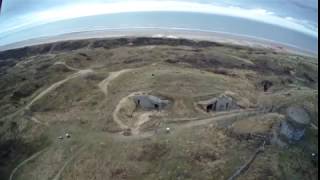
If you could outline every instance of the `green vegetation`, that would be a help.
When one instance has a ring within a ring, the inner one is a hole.
[[[92,179],[209,179],[227,179],[241,166],[246,162],[263,142],[267,141],[265,149],[238,179],[318,179],[318,165],[311,155],[318,152],[318,59],[279,52],[268,49],[255,49],[247,47],[195,41],[152,38],[122,38],[124,39],[82,40],[34,46],[0,53],[0,179],[25,180]],[[307,128],[306,135],[301,142],[283,148],[273,140],[279,124],[285,117],[285,110],[291,106],[302,106],[308,111],[312,119],[312,124]],[[239,110],[209,113],[199,107],[196,102],[210,99],[222,94],[230,96],[241,106]],[[142,110],[129,98],[137,93],[145,93],[170,100],[172,104],[164,110]],[[272,85],[265,93],[263,82],[270,81]]]

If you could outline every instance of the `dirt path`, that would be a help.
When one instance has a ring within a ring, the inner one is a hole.
[[[185,124],[180,124],[174,123],[176,124],[170,124],[169,122],[168,126],[173,130],[169,133],[177,133],[182,131],[182,130],[200,126],[207,125],[212,123],[217,125],[218,126],[222,126],[218,124],[225,121],[226,121],[228,125],[229,123],[234,121],[238,118],[242,118],[244,117],[256,115],[261,113],[255,110],[242,110],[244,111],[239,111],[235,112],[225,113],[215,117],[206,118],[202,119],[196,119],[198,120],[193,119],[189,121],[185,120]],[[147,138],[149,138],[155,135],[160,132],[152,131],[150,131],[142,132],[140,130],[138,134],[134,134],[131,136],[124,136],[121,134],[110,134],[110,136],[114,139],[118,141],[130,141],[139,140]]]
[[[66,78],[53,84],[49,87],[43,91],[29,102],[25,107],[25,109],[29,109],[34,103],[43,97],[47,95],[47,94],[61,86],[63,84],[70,80],[81,76],[86,74],[94,72],[90,69],[86,69],[88,70],[79,70],[79,71],[75,73],[70,75]]]
[[[150,116],[154,114],[154,112],[148,112],[144,113],[138,116],[137,121],[134,125],[134,127],[132,131],[133,134],[139,134],[140,132],[140,128],[142,125],[150,120]]]
[[[81,71],[81,69],[79,69],[72,67],[68,65],[64,62],[58,61],[60,62],[55,62],[54,65],[63,65],[69,69],[75,71]]]
[[[216,125],[221,126],[225,126],[229,124],[231,119],[231,121],[235,121],[239,118],[247,117],[248,116],[255,115],[260,112],[255,110],[242,110],[244,111],[239,111],[227,113],[224,114],[219,116],[202,119],[198,120],[194,120],[187,123],[181,125],[177,125],[177,124],[173,127],[176,129],[182,129],[194,127],[208,124],[212,123],[216,123]]]
[[[44,149],[34,154],[25,160],[20,163],[19,165],[14,168],[9,177],[9,180],[12,180],[14,176],[18,169],[30,161],[38,157],[41,153],[45,151],[47,149]]]
[[[240,118],[246,116],[250,116],[250,115],[258,113],[259,112],[255,109],[249,109],[245,110],[238,110],[222,112],[211,115],[211,117],[203,118],[186,118],[184,119],[180,118],[176,120],[172,120],[166,123],[168,127],[173,127],[176,129],[180,129],[187,128],[204,125],[211,123],[215,121],[216,121],[217,125],[224,126],[226,126],[231,123],[223,120],[226,120]],[[120,101],[117,105],[113,113],[113,120],[119,125],[121,129],[131,129],[131,132],[133,136],[137,136],[138,135],[142,137],[143,137],[145,132],[141,132],[141,126],[150,120],[150,116],[154,115],[159,116],[161,116],[161,112],[156,111],[152,111],[139,114],[135,117],[136,121],[134,125],[133,126],[129,126],[123,123],[123,122],[119,116],[120,111],[121,109],[131,96],[141,93],[142,92],[134,92],[123,98]],[[148,132],[148,136],[150,136],[150,132]]]
[[[234,110],[228,111],[216,112],[209,115],[210,117],[206,117],[198,118],[200,117],[186,118],[182,118],[172,119],[168,122],[166,123],[171,124],[183,124],[194,121],[208,119],[215,118],[228,115],[239,113],[241,113],[254,110],[255,109],[249,109],[245,110],[239,109],[241,110]],[[208,113],[204,113],[207,115],[205,116],[208,116]],[[204,111],[202,110],[201,110],[202,112]]]
[[[128,98],[129,98],[142,92],[134,92],[125,97],[120,100],[115,109],[113,112],[113,120],[119,125],[121,129],[126,129],[131,128],[123,123],[121,119],[120,119],[118,115],[119,115],[121,109],[128,100]],[[138,122],[135,124],[140,126],[134,128],[133,131],[133,133],[138,134],[139,128],[141,125],[149,120],[149,116],[153,114],[154,113],[145,113],[141,115],[140,114],[141,118],[138,118]]]
[[[22,68],[25,68],[25,65],[29,65],[28,64],[37,60],[39,59],[35,58],[32,58],[36,56],[31,56],[26,59],[28,60],[19,61],[15,66]],[[56,57],[56,55],[54,54],[45,54],[47,55],[42,55],[40,56],[44,56],[49,59],[50,57],[50,59]]]
[[[159,116],[157,117],[161,116],[161,113],[158,111],[153,111],[149,112],[146,112],[138,115],[137,120],[137,121],[134,125],[134,126],[131,131],[133,135],[139,134],[141,133],[140,130],[141,126],[150,120],[150,116]]]
[[[61,176],[61,175],[66,167],[68,166],[66,165],[69,165],[71,161],[73,161],[76,157],[77,156],[86,148],[84,147],[88,147],[87,146],[83,146],[79,148],[77,152],[73,153],[73,155],[66,161],[65,162],[61,168],[59,170],[55,176],[52,180],[59,180]]]
[[[112,81],[121,75],[132,70],[133,69],[125,69],[118,71],[114,72],[110,72],[108,77],[99,83],[99,85],[98,85],[102,92],[107,96],[108,96],[108,87],[111,81]]]
[[[212,117],[200,119],[193,118],[182,120],[184,122],[178,122],[180,123],[174,122],[168,122],[164,125],[166,125],[172,129],[171,133],[175,133],[181,131],[185,129],[211,124],[211,123],[216,125],[217,126],[221,127],[225,127],[229,125],[233,122],[237,120],[238,118],[242,118],[257,115],[261,113],[261,112],[254,109],[248,109],[250,110],[245,110],[229,112],[225,112]],[[144,132],[139,129],[146,121],[139,121],[141,122],[137,122],[136,132],[135,133],[133,132],[131,136],[124,136],[120,134],[110,134],[114,139],[119,140],[127,141],[130,140],[137,140],[151,137],[157,134],[157,132],[155,131],[146,131]]]
[[[136,93],[133,93],[121,99],[117,105],[113,113],[113,120],[119,125],[121,129],[128,129],[129,127],[123,123],[119,117],[118,116],[119,113],[121,108],[125,103],[129,97],[133,95],[134,94]]]
[[[41,121],[36,118],[37,117],[32,116],[31,119],[34,123],[46,126],[49,126],[49,124]]]
[[[266,141],[264,141],[256,150],[253,154],[238,170],[229,178],[227,179],[230,180],[235,180],[242,174],[248,170],[250,166],[255,160],[259,154],[264,152],[265,151],[265,147]]]
[[[7,116],[1,118],[11,118],[16,115],[23,112],[24,110],[28,110],[35,102],[43,97],[60,86],[66,82],[70,80],[86,74],[94,72],[93,70],[89,69],[82,70],[74,68],[73,68],[69,66],[63,62],[58,62],[55,64],[61,64],[65,65],[69,69],[77,71],[76,73],[70,75],[64,79],[53,84],[31,100],[28,104],[19,110],[14,113],[10,114]],[[31,119],[33,122],[38,123],[38,121],[33,119]]]
[[[173,131],[170,133],[176,133],[185,129],[191,128],[199,126],[207,125],[211,123],[217,123],[217,126],[221,122],[225,121],[229,123],[241,118],[261,113],[253,109],[245,110],[229,112],[222,113],[215,116],[209,118],[199,119],[194,118],[183,120],[183,123],[171,123],[173,124],[168,123],[169,128],[171,126]],[[157,134],[153,131],[140,132],[137,128],[137,133],[130,136],[124,136],[121,134],[110,134],[111,137],[118,141],[130,141],[143,139],[151,137]],[[82,146],[77,152],[73,153],[73,155],[67,160],[65,162],[59,170],[52,180],[59,180],[62,174],[65,169],[87,146]],[[27,159],[20,163],[12,172],[10,176],[9,180],[12,180],[16,172],[19,168],[40,155],[44,150],[41,150]],[[142,118],[142,120],[136,123],[138,129],[142,125],[149,120],[149,117]],[[149,116],[151,112],[148,114],[142,116]]]

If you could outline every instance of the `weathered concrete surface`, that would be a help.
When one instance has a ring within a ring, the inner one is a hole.
[[[305,109],[298,107],[291,107],[287,109],[286,120],[281,123],[280,134],[281,139],[282,139],[290,143],[301,140],[304,136],[305,135],[306,127],[310,124],[311,120],[309,115],[306,111]]]
[[[198,104],[201,108],[208,112],[213,112],[226,111],[230,110],[239,109],[239,107],[232,97],[231,97],[224,95],[219,95],[221,96],[210,99],[206,101],[200,101]]]
[[[297,128],[304,128],[309,125],[311,121],[310,117],[308,113],[305,109],[298,107],[289,107],[287,111],[287,119],[289,123],[293,126]]]
[[[136,103],[137,107],[139,107],[143,109],[149,110],[156,109],[154,110],[159,110],[163,109],[169,105],[170,103],[170,101],[168,100],[163,100],[158,97],[150,95],[138,95],[133,97],[133,101]]]

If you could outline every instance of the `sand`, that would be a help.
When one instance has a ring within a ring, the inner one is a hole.
[[[307,50],[300,49],[291,45],[284,44],[264,39],[255,38],[255,37],[232,34],[220,32],[203,31],[199,30],[198,31],[194,31],[183,29],[172,29],[150,28],[136,28],[132,29],[111,29],[94,31],[90,31],[76,32],[47,37],[41,37],[34,39],[27,40],[2,46],[0,46],[0,51],[2,51],[24,47],[29,46],[56,42],[61,41],[100,38],[130,37],[147,37],[170,38],[178,39],[179,38],[197,40],[203,40],[230,44],[247,46],[255,48],[263,48],[272,49],[279,52],[284,52],[291,53],[308,56],[317,56],[318,52],[311,52]]]

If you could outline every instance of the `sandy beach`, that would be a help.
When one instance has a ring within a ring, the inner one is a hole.
[[[110,38],[125,37],[143,37],[166,38],[183,39],[202,40],[215,42],[222,43],[238,45],[247,46],[255,48],[262,48],[271,49],[278,52],[284,52],[291,53],[308,56],[317,56],[318,52],[313,52],[289,45],[264,39],[248,36],[239,35],[227,33],[197,30],[179,29],[180,28],[173,29],[151,28],[132,28],[130,29],[107,29],[91,31],[74,32],[47,37],[41,37],[18,42],[2,46],[0,46],[0,51],[2,51],[36,45],[56,42],[61,41],[88,39]]]

